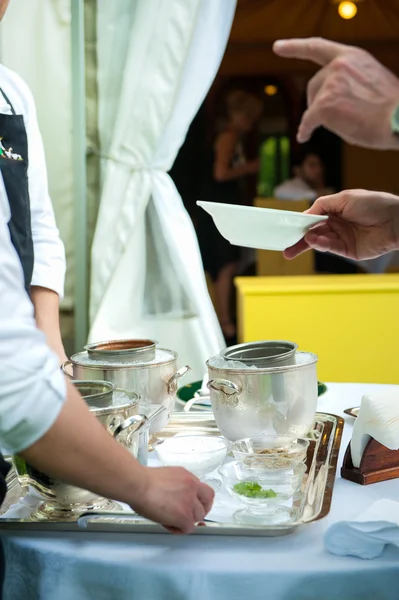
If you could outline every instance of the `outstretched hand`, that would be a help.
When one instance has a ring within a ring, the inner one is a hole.
[[[322,67],[309,82],[307,92],[308,108],[305,112],[298,130],[297,138],[300,143],[307,142],[316,128],[322,125],[349,143],[371,148],[390,149],[399,149],[399,137],[392,132],[391,121],[394,110],[399,104],[399,79],[365,50],[319,38],[298,39],[280,40],[273,45],[274,52],[281,57],[311,60]]]
[[[307,212],[308,214],[327,215],[328,220],[312,228],[297,244],[285,250],[284,257],[291,259],[311,248],[321,252],[330,252],[348,258],[359,260],[371,259],[399,248],[399,198],[391,194],[361,190],[349,190],[337,194],[319,198]]]

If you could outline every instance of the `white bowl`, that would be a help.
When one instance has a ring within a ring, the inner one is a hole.
[[[223,237],[233,245],[258,249],[282,251],[298,242],[307,232],[313,226],[327,219],[327,216],[310,215],[305,213],[230,204],[197,201],[197,205],[201,207],[211,215],[217,228]]]
[[[227,452],[227,443],[224,439],[217,437],[190,435],[167,438],[159,444],[155,445],[155,450],[159,460],[164,466],[178,466],[183,467],[194,474],[198,477],[202,477],[210,473],[219,468],[226,456]]]

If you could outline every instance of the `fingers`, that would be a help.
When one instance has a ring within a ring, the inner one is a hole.
[[[331,238],[328,231],[322,232],[324,231],[316,232],[311,231],[305,235],[305,241],[309,248],[321,252],[327,252],[331,251]]]
[[[204,508],[203,504],[198,500],[197,500],[194,506],[194,522],[195,524],[202,521],[205,517],[207,513]]]
[[[315,226],[298,242],[294,245],[286,249],[283,254],[286,259],[291,260],[296,257],[310,249],[316,249],[314,244],[317,244],[319,237],[327,236],[332,233],[329,227],[328,223],[322,223]],[[323,251],[327,251],[321,247],[316,250]],[[305,212],[310,213],[310,209]]]
[[[308,107],[312,105],[318,93],[322,87],[328,76],[331,71],[328,65],[319,70],[310,80],[307,87],[307,101]]]
[[[211,509],[213,504],[214,496],[214,490],[207,485],[201,484],[197,493],[197,496],[203,506],[205,511],[205,516]]]
[[[294,245],[286,249],[283,253],[284,257],[289,260],[291,260],[310,249],[308,244],[307,243],[304,238],[298,242]]]
[[[196,523],[203,521],[206,515],[210,510],[213,503],[214,493],[213,489],[206,485],[199,482],[193,475],[193,479],[190,484],[191,490],[194,494],[191,498],[190,503],[186,504],[186,509],[183,514],[180,515],[179,521],[173,526],[164,524],[165,528],[170,532],[176,534],[189,534],[194,530]]]
[[[304,252],[310,249],[320,252],[328,252],[343,256],[348,256],[348,249],[344,240],[342,239],[326,225],[310,230],[303,239],[293,246],[284,250],[284,257],[290,260],[298,256]]]
[[[316,230],[312,230],[305,235],[305,240],[309,247],[320,252],[328,252],[342,256],[348,256],[348,249],[344,240],[335,233],[327,228],[325,229],[321,228]]]
[[[182,530],[177,528],[168,526],[164,526],[165,529],[171,533],[177,535],[183,535],[184,533]]]
[[[302,117],[301,122],[298,129],[297,136],[297,141],[300,143],[306,143],[311,137],[315,129],[322,125],[322,122],[320,112],[316,107],[309,107],[305,112]]]
[[[177,522],[176,526],[167,526],[167,529],[173,533],[180,534],[189,534],[193,532],[195,528],[197,507],[195,507],[190,514],[186,513],[184,517],[182,516],[180,517],[179,522]],[[203,520],[202,516],[199,520]]]
[[[321,38],[305,38],[299,39],[279,40],[274,43],[273,48],[274,52],[279,56],[287,58],[292,58],[310,60],[319,65],[323,66],[327,64],[335,58],[343,54],[348,51],[349,46]]]
[[[294,245],[286,249],[283,254],[286,259],[291,260],[311,249],[316,251],[323,252],[333,251],[331,248],[331,244],[328,236],[323,236],[315,234],[307,234],[304,238]]]

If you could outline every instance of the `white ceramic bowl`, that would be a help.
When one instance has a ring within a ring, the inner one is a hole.
[[[263,208],[200,201],[196,203],[212,216],[215,224],[222,236],[234,245],[258,249],[282,251],[298,242],[311,227],[327,219],[328,217],[283,210],[278,210]]]
[[[189,435],[185,436],[178,436],[164,440],[162,443],[155,445],[155,450],[160,461],[164,466],[178,466],[183,467],[194,474],[198,477],[203,477],[219,468],[226,456],[227,452],[227,443],[224,439],[217,437]]]

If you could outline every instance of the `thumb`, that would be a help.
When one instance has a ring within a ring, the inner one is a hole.
[[[342,210],[342,193],[338,193],[336,194],[328,195],[319,197],[308,210],[305,210],[306,214],[319,215],[336,215],[341,214]]]

